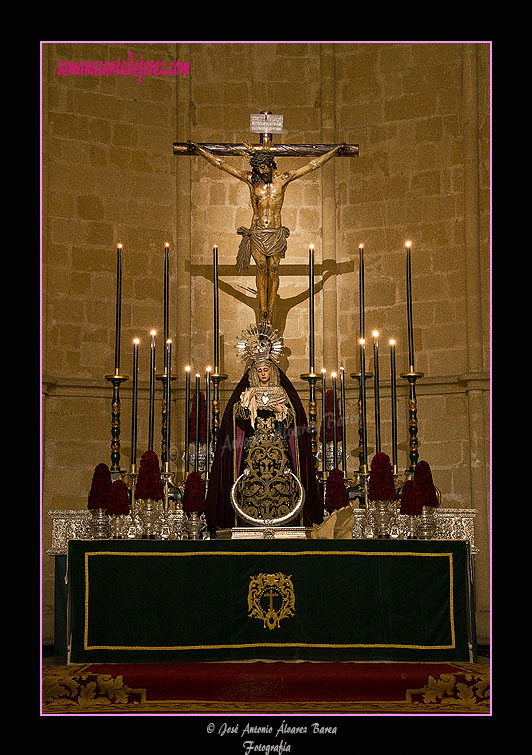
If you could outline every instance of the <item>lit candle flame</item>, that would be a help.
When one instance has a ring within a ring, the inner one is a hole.
[[[169,344],[172,344],[172,340],[170,339],[169,338],[166,342],[167,346]]]
[[[337,374],[336,372],[332,372],[331,375],[332,378],[336,378]]]
[[[365,345],[365,340],[366,339],[362,338],[359,340],[359,344],[361,345]]]
[[[363,250],[364,248],[364,244],[362,243],[359,244],[359,249]]]
[[[322,368],[321,372],[323,373],[321,374],[326,374],[326,369],[324,368]]]
[[[396,343],[395,339],[390,339],[390,342],[389,342],[391,346],[395,346],[396,344]]]
[[[169,242],[165,242],[164,246],[166,247],[164,248],[169,248],[170,245]]]
[[[211,366],[207,366],[206,368],[206,372],[209,373],[213,370],[212,369]]]
[[[140,341],[138,338],[134,338],[136,339],[133,339],[133,343],[136,345],[137,345],[141,342]]]
[[[196,378],[200,378],[200,376],[197,372],[195,376]]]
[[[152,336],[156,336],[157,331],[153,329],[150,331],[150,335]]]
[[[313,251],[315,247],[314,248],[314,244],[310,243],[312,244],[309,244],[309,249]]]
[[[378,338],[379,336],[379,332],[376,330],[375,329],[372,333],[372,334],[374,338]]]
[[[406,241],[405,243],[405,247],[409,249],[411,248],[412,244],[412,242],[410,241]]]
[[[187,365],[185,368],[185,370],[186,372],[190,372],[191,370],[191,366]]]
[[[117,249],[122,249],[122,244],[120,243],[117,244]]]

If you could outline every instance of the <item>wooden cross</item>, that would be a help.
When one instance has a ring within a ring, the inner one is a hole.
[[[295,157],[318,156],[325,154],[337,145],[331,144],[270,144],[268,151],[276,157]],[[244,156],[249,150],[249,145],[242,143],[238,144],[230,143],[201,143],[200,146],[219,156]],[[186,142],[173,142],[173,155],[192,155],[197,154],[196,147]],[[354,157],[359,155],[359,145],[348,145],[336,155],[339,157]],[[263,149],[262,143],[261,145],[251,145],[254,151],[259,151]]]
[[[318,156],[325,154],[337,145],[331,144],[270,144],[268,151],[276,157],[295,157]],[[201,143],[200,146],[219,156],[244,156],[249,150],[249,145],[242,143],[238,144],[232,143]],[[196,147],[187,142],[173,142],[173,155],[192,155],[197,154]],[[337,157],[354,157],[359,155],[359,145],[345,145],[343,150],[338,152]],[[251,146],[254,151],[263,151],[263,143]]]
[[[208,149],[211,153],[221,156],[245,156],[249,157],[250,149],[254,152],[259,151],[268,151],[276,157],[295,157],[318,156],[325,154],[337,145],[331,144],[273,144],[272,139],[273,132],[282,133],[282,116],[271,116],[270,111],[262,111],[259,115],[251,116],[251,131],[260,134],[260,145],[252,145],[243,142],[239,144],[231,143],[203,143],[198,146]],[[192,155],[197,154],[196,147],[188,142],[173,142],[173,155]],[[337,153],[337,157],[353,157],[359,155],[359,144],[345,146],[342,150]]]

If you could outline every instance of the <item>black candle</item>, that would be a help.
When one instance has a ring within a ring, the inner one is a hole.
[[[309,250],[309,331],[310,339],[309,362],[309,374],[314,374],[315,363],[314,356],[314,332],[315,328],[314,319],[314,246],[310,243]]]
[[[337,470],[338,464],[337,441],[337,417],[336,404],[337,394],[336,377],[336,372],[332,372],[332,384],[333,426],[333,468]]]
[[[167,343],[169,336],[169,243],[166,241],[165,246],[164,275],[164,331],[163,335],[165,343]]]
[[[323,477],[325,480],[326,472],[326,371],[323,367],[322,372],[322,469]]]
[[[206,449],[205,472],[205,478],[208,480],[209,476],[210,442],[210,405],[211,383],[211,368],[210,366],[206,368]]]
[[[391,376],[391,402],[392,424],[392,462],[394,474],[397,472],[397,421],[396,398],[396,376],[395,353],[395,346],[396,342],[392,339],[390,342],[390,354]]]
[[[121,297],[122,275],[122,244],[117,244],[117,262],[116,285],[116,311],[115,334],[115,375],[119,375],[120,363],[120,340],[121,318]]]
[[[200,375],[196,373],[195,390],[195,405],[196,409],[195,422],[195,448],[194,469],[195,473],[199,471],[199,443],[200,421]]]
[[[365,341],[361,337],[360,342],[360,360],[361,364],[360,385],[361,403],[362,425],[362,452],[363,456],[362,461],[364,474],[367,470],[367,439],[366,416],[366,401],[365,378]]]
[[[414,356],[413,333],[412,299],[411,265],[411,241],[406,241],[405,246],[407,251],[406,266],[407,301],[408,334],[409,366],[410,372],[414,372]]]
[[[374,391],[375,413],[375,422],[376,444],[375,450],[378,454],[381,450],[380,425],[380,399],[379,376],[379,366],[378,339],[379,335],[378,331],[373,331],[374,372]]]
[[[218,249],[217,245],[214,245],[213,250],[213,271],[214,293],[214,364],[215,374],[219,374],[219,311],[218,288]]]
[[[187,366],[185,369],[186,373],[185,384],[185,457],[185,474],[187,475],[189,471],[189,454],[190,432],[189,426],[190,418],[190,373],[191,367]]]
[[[131,467],[134,468],[136,464],[137,448],[137,413],[138,391],[138,351],[139,339],[135,338],[133,342],[133,371],[132,416],[131,450]]]
[[[359,296],[360,318],[360,338],[365,339],[365,320],[364,311],[365,307],[364,298],[364,245],[360,243],[359,248]]]
[[[166,400],[166,426],[165,449],[165,458],[167,469],[170,461],[171,413],[171,350],[172,342],[169,338],[166,342],[165,386]]]
[[[151,329],[150,333],[151,337],[150,354],[150,373],[149,396],[149,413],[148,446],[148,450],[153,450],[154,432],[154,411],[155,389],[155,359],[156,355],[155,342],[156,331]]]
[[[345,371],[344,367],[340,367],[340,378],[341,400],[341,416],[342,438],[342,469],[345,476],[347,473],[347,451],[346,428],[346,409],[345,386]]]

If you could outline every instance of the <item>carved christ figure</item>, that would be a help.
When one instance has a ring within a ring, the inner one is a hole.
[[[250,160],[251,170],[240,170],[228,164],[205,148],[190,141],[189,146],[214,166],[245,182],[249,187],[253,215],[250,228],[238,227],[237,234],[242,235],[237,258],[237,271],[242,272],[248,269],[252,256],[256,264],[256,281],[259,305],[259,321],[271,323],[275,298],[279,284],[279,276],[278,269],[280,261],[285,255],[287,244],[286,240],[290,233],[289,229],[282,225],[281,214],[286,188],[289,183],[321,167],[344,148],[345,144],[337,145],[329,151],[296,170],[278,172],[273,154],[265,150],[255,151]]]

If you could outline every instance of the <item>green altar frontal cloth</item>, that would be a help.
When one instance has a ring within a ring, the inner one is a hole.
[[[70,541],[69,546],[70,622],[71,662],[159,662],[267,659],[286,660],[326,660],[467,661],[474,629],[470,595],[470,559],[468,543],[461,541],[335,540],[272,540],[142,541]]]

